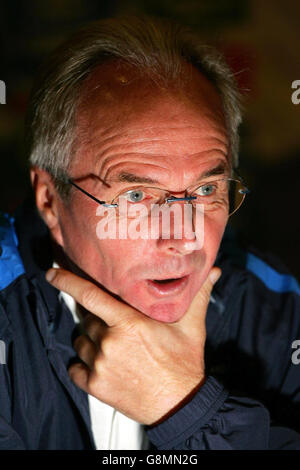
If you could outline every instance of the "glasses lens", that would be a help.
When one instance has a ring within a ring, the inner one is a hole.
[[[171,194],[165,190],[153,187],[145,187],[141,186],[128,189],[119,194],[112,200],[111,204],[117,204],[116,212],[118,216],[131,219],[150,216],[159,216],[161,210],[165,207],[170,206],[165,201]],[[192,195],[198,198],[191,201],[194,206],[199,204],[203,206],[204,211],[216,211],[225,208],[228,212],[228,216],[232,215],[241,205],[248,190],[240,181],[231,179],[220,179],[222,180],[213,181],[203,184],[193,191]],[[171,206],[177,201],[169,203]]]
[[[197,196],[197,199],[192,203],[195,204],[203,205],[203,211],[209,212],[226,209],[228,212],[228,216],[232,215],[241,205],[245,197],[247,190],[240,181],[231,179],[224,179],[220,180],[207,182],[196,189],[193,194]]]
[[[248,192],[246,187],[239,181],[233,180],[229,180],[229,216],[231,215],[239,209],[245,198],[246,193]]]
[[[168,193],[164,190],[156,188],[148,187],[137,187],[129,189],[119,194],[113,199],[112,204],[118,204],[117,210],[117,214],[121,217],[125,216],[130,219],[141,217],[145,216],[146,217],[159,206],[164,203]]]

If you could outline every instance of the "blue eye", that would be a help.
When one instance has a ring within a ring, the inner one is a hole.
[[[142,201],[144,198],[144,192],[140,190],[130,190],[126,195],[128,200],[133,203]]]
[[[214,185],[208,184],[207,184],[198,188],[198,190],[196,191],[198,195],[203,196],[209,196],[213,193],[215,189]]]

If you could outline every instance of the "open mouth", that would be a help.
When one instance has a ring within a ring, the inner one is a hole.
[[[188,275],[178,278],[157,279],[149,280],[147,281],[150,289],[155,295],[163,296],[168,295],[173,295],[179,293],[186,285],[188,281],[189,275]]]
[[[176,281],[179,279],[182,279],[180,278],[171,278],[171,279],[155,280],[155,279],[151,281],[159,284],[165,284]]]

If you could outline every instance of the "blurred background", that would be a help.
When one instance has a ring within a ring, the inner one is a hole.
[[[25,0],[3,0],[0,6],[0,79],[6,83],[6,104],[0,104],[0,209],[12,212],[25,197],[29,187],[27,156],[23,144],[24,133],[23,129],[25,112],[33,77],[45,56],[69,34],[90,20],[121,14],[138,14],[143,13],[172,18],[195,28],[210,42],[222,49],[245,97],[244,121],[241,130],[240,172],[252,190],[244,205],[231,221],[244,241],[261,250],[277,255],[293,274],[300,278],[299,253],[299,235],[300,231],[299,202],[300,106],[292,103],[292,82],[300,79],[300,2],[296,0],[140,0]]]

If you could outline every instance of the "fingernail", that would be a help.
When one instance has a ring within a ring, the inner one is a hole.
[[[47,281],[49,282],[53,281],[54,277],[55,279],[56,273],[56,269],[49,269],[46,274],[46,276],[45,276]]]
[[[215,269],[213,270],[212,270],[209,276],[211,283],[214,284],[217,282],[221,275],[221,270],[219,269]]]

